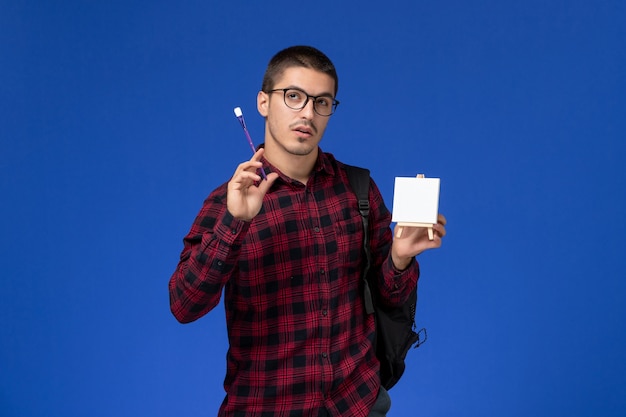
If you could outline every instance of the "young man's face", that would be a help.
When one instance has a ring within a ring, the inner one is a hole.
[[[322,116],[315,112],[313,105],[313,99],[309,99],[305,107],[300,110],[291,109],[285,104],[283,88],[293,88],[301,90],[311,96],[328,96],[330,101],[334,98],[335,84],[333,78],[326,74],[315,70],[301,67],[291,67],[286,69],[280,78],[275,81],[274,89],[279,90],[271,93],[259,92],[257,100],[258,110],[262,116],[266,118],[266,128],[265,135],[266,147],[274,145],[282,151],[292,155],[305,156],[316,150],[325,130],[329,120],[329,116]]]

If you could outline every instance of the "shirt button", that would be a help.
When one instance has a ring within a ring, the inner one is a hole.
[[[314,227],[314,231],[317,232],[321,231],[320,230],[320,228],[318,227]]]
[[[322,309],[322,314],[325,318],[328,314],[328,311],[325,309],[323,311]]]
[[[321,275],[325,275],[325,270],[323,269],[321,269],[320,272]]]
[[[328,356],[326,352],[324,352],[323,351],[322,356],[324,359],[328,357],[326,356]]]

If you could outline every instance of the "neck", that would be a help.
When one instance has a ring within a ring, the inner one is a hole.
[[[281,171],[285,175],[306,185],[312,172],[318,156],[319,148],[315,147],[311,152],[305,155],[300,155],[291,153],[272,141],[265,142],[265,151],[264,156],[270,163]]]

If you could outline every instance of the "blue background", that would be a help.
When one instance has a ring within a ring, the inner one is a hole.
[[[448,234],[441,249],[421,255],[419,323],[428,329],[428,342],[408,356],[408,372],[393,392],[392,416],[626,416],[625,202],[626,174],[626,7],[624,1],[363,1],[239,2],[196,1],[30,1],[0,2],[0,415],[5,416],[148,416],[215,415],[221,401],[227,342],[222,307],[189,326],[178,324],[169,311],[167,285],[190,226],[208,192],[226,180],[250,152],[232,109],[241,105],[254,141],[262,141],[263,123],[254,104],[267,61],[278,50],[293,44],[312,44],[327,53],[338,67],[340,107],[331,120],[321,147],[346,162],[369,167],[390,207],[393,196],[393,178],[421,173],[442,179],[440,210],[448,217]]]

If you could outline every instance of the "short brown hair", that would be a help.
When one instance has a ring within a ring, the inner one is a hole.
[[[268,64],[263,80],[261,90],[267,93],[274,88],[276,79],[281,76],[286,69],[292,67],[301,67],[308,68],[325,73],[335,80],[335,97],[338,90],[338,79],[335,67],[329,58],[323,53],[314,47],[298,45],[286,48],[274,55]]]

